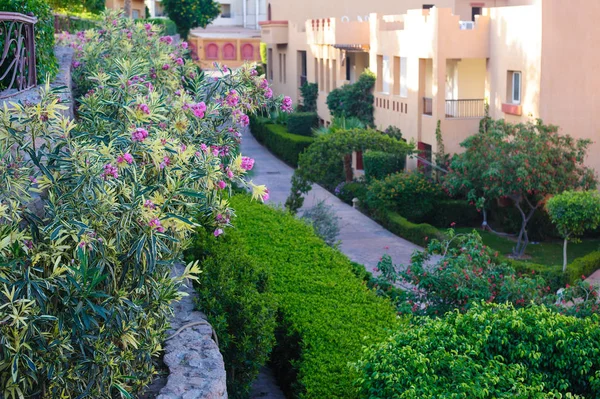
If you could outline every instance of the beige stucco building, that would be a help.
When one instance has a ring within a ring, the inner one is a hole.
[[[367,2],[355,0],[340,0],[292,2],[288,0],[268,0],[268,20],[262,23],[262,39],[268,46],[268,77],[277,93],[290,95],[296,101],[299,97],[299,87],[304,80],[319,83],[318,113],[326,124],[330,119],[325,100],[332,89],[355,80],[366,67],[377,73],[374,112],[376,127],[382,130],[391,125],[399,127],[407,140],[414,140],[424,154],[436,151],[435,133],[437,121],[440,120],[446,152],[460,151],[460,142],[476,132],[487,103],[491,117],[516,122],[542,118],[545,122],[559,125],[563,133],[594,140],[587,159],[588,164],[600,171],[600,144],[596,142],[600,134],[593,118],[593,112],[600,107],[600,79],[597,66],[600,59],[600,26],[595,20],[600,11],[600,2],[585,0],[372,0]]]
[[[146,13],[145,10],[146,6],[143,0],[132,0],[131,2],[132,18],[136,19],[141,18],[145,18]],[[124,10],[124,0],[105,0],[105,6],[107,9],[120,10]]]

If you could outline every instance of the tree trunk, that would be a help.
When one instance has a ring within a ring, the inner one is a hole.
[[[131,18],[132,16],[132,0],[124,0],[124,14],[126,18]]]
[[[512,198],[514,202],[516,207],[519,211],[522,217],[522,225],[518,237],[517,242],[513,255],[518,258],[522,257],[529,242],[528,235],[526,228],[529,221],[532,217],[539,206],[539,203],[534,206],[530,205],[530,212],[526,215],[520,205],[521,201],[521,197],[515,197],[517,198]],[[530,203],[527,199],[527,203],[530,204]]]
[[[352,182],[353,178],[352,161],[352,154],[348,154],[344,156],[344,169],[346,181],[347,183]]]
[[[567,265],[567,250],[568,236],[565,236],[564,240],[563,249],[563,273],[567,272],[566,271]]]

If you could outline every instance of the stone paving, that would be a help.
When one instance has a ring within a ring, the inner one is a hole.
[[[341,242],[340,250],[352,260],[363,265],[373,273],[381,256],[385,253],[390,254],[395,264],[409,264],[412,252],[422,248],[393,234],[368,217],[344,202],[320,186],[315,184],[305,199],[304,205],[300,212],[322,200],[331,205],[340,219],[340,234],[338,238]],[[255,139],[249,131],[244,134],[241,147],[243,155],[253,157],[256,161],[251,179],[257,184],[265,184],[271,193],[269,203],[276,206],[283,206],[290,192],[293,169],[277,158],[259,143]]]

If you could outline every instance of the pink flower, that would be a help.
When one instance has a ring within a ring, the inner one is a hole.
[[[271,88],[266,88],[264,94],[267,99],[269,99],[273,97],[273,92]]]
[[[164,36],[160,38],[159,41],[169,44],[169,45],[172,44],[173,40],[174,39],[170,36]]]
[[[205,112],[207,108],[205,103],[203,102],[199,102],[201,103],[194,104],[190,107],[192,110],[195,116],[199,118],[204,118]]]
[[[77,68],[82,64],[78,61],[74,61],[72,64],[73,68]]]
[[[223,180],[220,180],[218,183],[218,187],[221,189],[225,189],[227,185]]]
[[[164,64],[162,67],[163,70],[168,70],[170,69],[170,65],[168,64]]]
[[[266,202],[270,197],[269,190],[267,189],[265,189],[265,191],[261,198],[263,202]]]
[[[159,126],[161,129],[165,129],[167,128],[167,124],[165,122],[161,122],[160,121]]]
[[[161,233],[163,233],[165,230],[161,223],[159,219],[155,218],[155,219],[150,220],[150,222],[148,223],[150,227]]]
[[[150,200],[146,200],[144,204],[144,207],[151,209],[155,209],[156,207],[156,205]]]
[[[259,87],[262,89],[267,89],[269,85],[267,79],[263,79],[260,84]]]
[[[229,179],[233,179],[234,175],[234,174],[228,167],[226,172]]]
[[[208,147],[205,145],[207,144],[201,143],[200,148],[203,152],[207,153],[208,151]]]
[[[292,112],[292,101],[290,97],[289,96],[285,96],[282,102],[281,106],[281,110],[288,113]]]
[[[452,227],[456,226],[456,222],[453,222],[449,225]]]
[[[250,121],[248,115],[242,114],[238,117],[238,124],[239,122],[240,126],[245,127],[249,125]]]
[[[214,234],[215,237],[217,237],[223,234],[223,230],[219,228],[215,230],[213,234]]]
[[[212,152],[213,156],[217,156],[219,155],[219,151],[218,147],[212,147]]]
[[[117,179],[118,177],[118,171],[117,167],[113,166],[113,165],[109,163],[104,166],[104,170],[101,174],[101,177],[105,180],[106,180],[111,177]]]
[[[171,164],[170,158],[167,156],[166,155],[163,159],[163,163],[162,161],[159,165],[159,167],[161,170],[163,169]]]
[[[175,61],[177,64],[181,66],[182,65],[184,65],[184,60],[181,58],[177,58]]]
[[[138,104],[138,109],[144,113],[146,114],[150,114],[150,112],[149,108],[147,104],[140,104],[139,106]]]
[[[126,162],[128,164],[132,164],[133,162],[133,156],[129,153],[124,153],[124,154],[117,157],[117,162],[118,164],[122,164]]]
[[[146,23],[144,26],[146,30],[146,31],[150,31],[152,29],[152,25],[150,23]]]
[[[184,41],[185,42],[181,42],[180,46],[184,49],[187,49],[188,47],[188,43]]]
[[[239,101],[239,97],[237,95],[237,91],[235,90],[231,90],[227,96],[226,99],[227,104],[231,107],[233,107],[237,105]]]
[[[258,71],[255,69],[251,69],[250,73],[252,77],[253,76],[257,76],[258,75]]]
[[[242,157],[241,168],[248,171],[252,169],[254,165],[255,160],[251,158],[247,157]]]
[[[132,134],[132,140],[134,141],[143,142],[148,136],[148,132],[146,129],[140,128],[136,128],[134,132]]]

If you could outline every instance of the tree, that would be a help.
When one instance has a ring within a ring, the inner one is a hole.
[[[189,33],[192,28],[199,27],[205,28],[211,22],[220,14],[220,4],[212,0],[163,0],[163,6],[170,19],[174,21],[177,26],[178,32],[184,40],[188,38]]]
[[[499,120],[489,122],[485,133],[478,133],[466,139],[461,145],[466,151],[454,157],[444,183],[446,188],[453,194],[466,193],[469,199],[480,209],[484,209],[486,202],[503,198],[509,198],[518,210],[522,220],[517,242],[513,252],[514,256],[521,257],[524,253],[528,243],[527,225],[537,209],[543,205],[545,198],[549,195],[572,189],[595,189],[596,183],[594,172],[583,165],[584,160],[590,140],[575,139],[568,135],[557,134],[558,126],[544,125],[540,119],[536,123],[512,124]]]
[[[374,98],[372,92],[377,77],[369,70],[365,70],[360,76],[356,83],[344,85],[331,91],[327,97],[327,105],[332,115],[336,117],[355,117],[359,119],[368,126],[374,126],[373,106]]]
[[[563,272],[566,272],[567,262],[567,244],[568,240],[581,235],[587,230],[591,230],[597,228],[600,223],[600,194],[596,191],[566,191],[549,199],[546,205],[546,209],[551,219],[564,239],[563,252]]]

